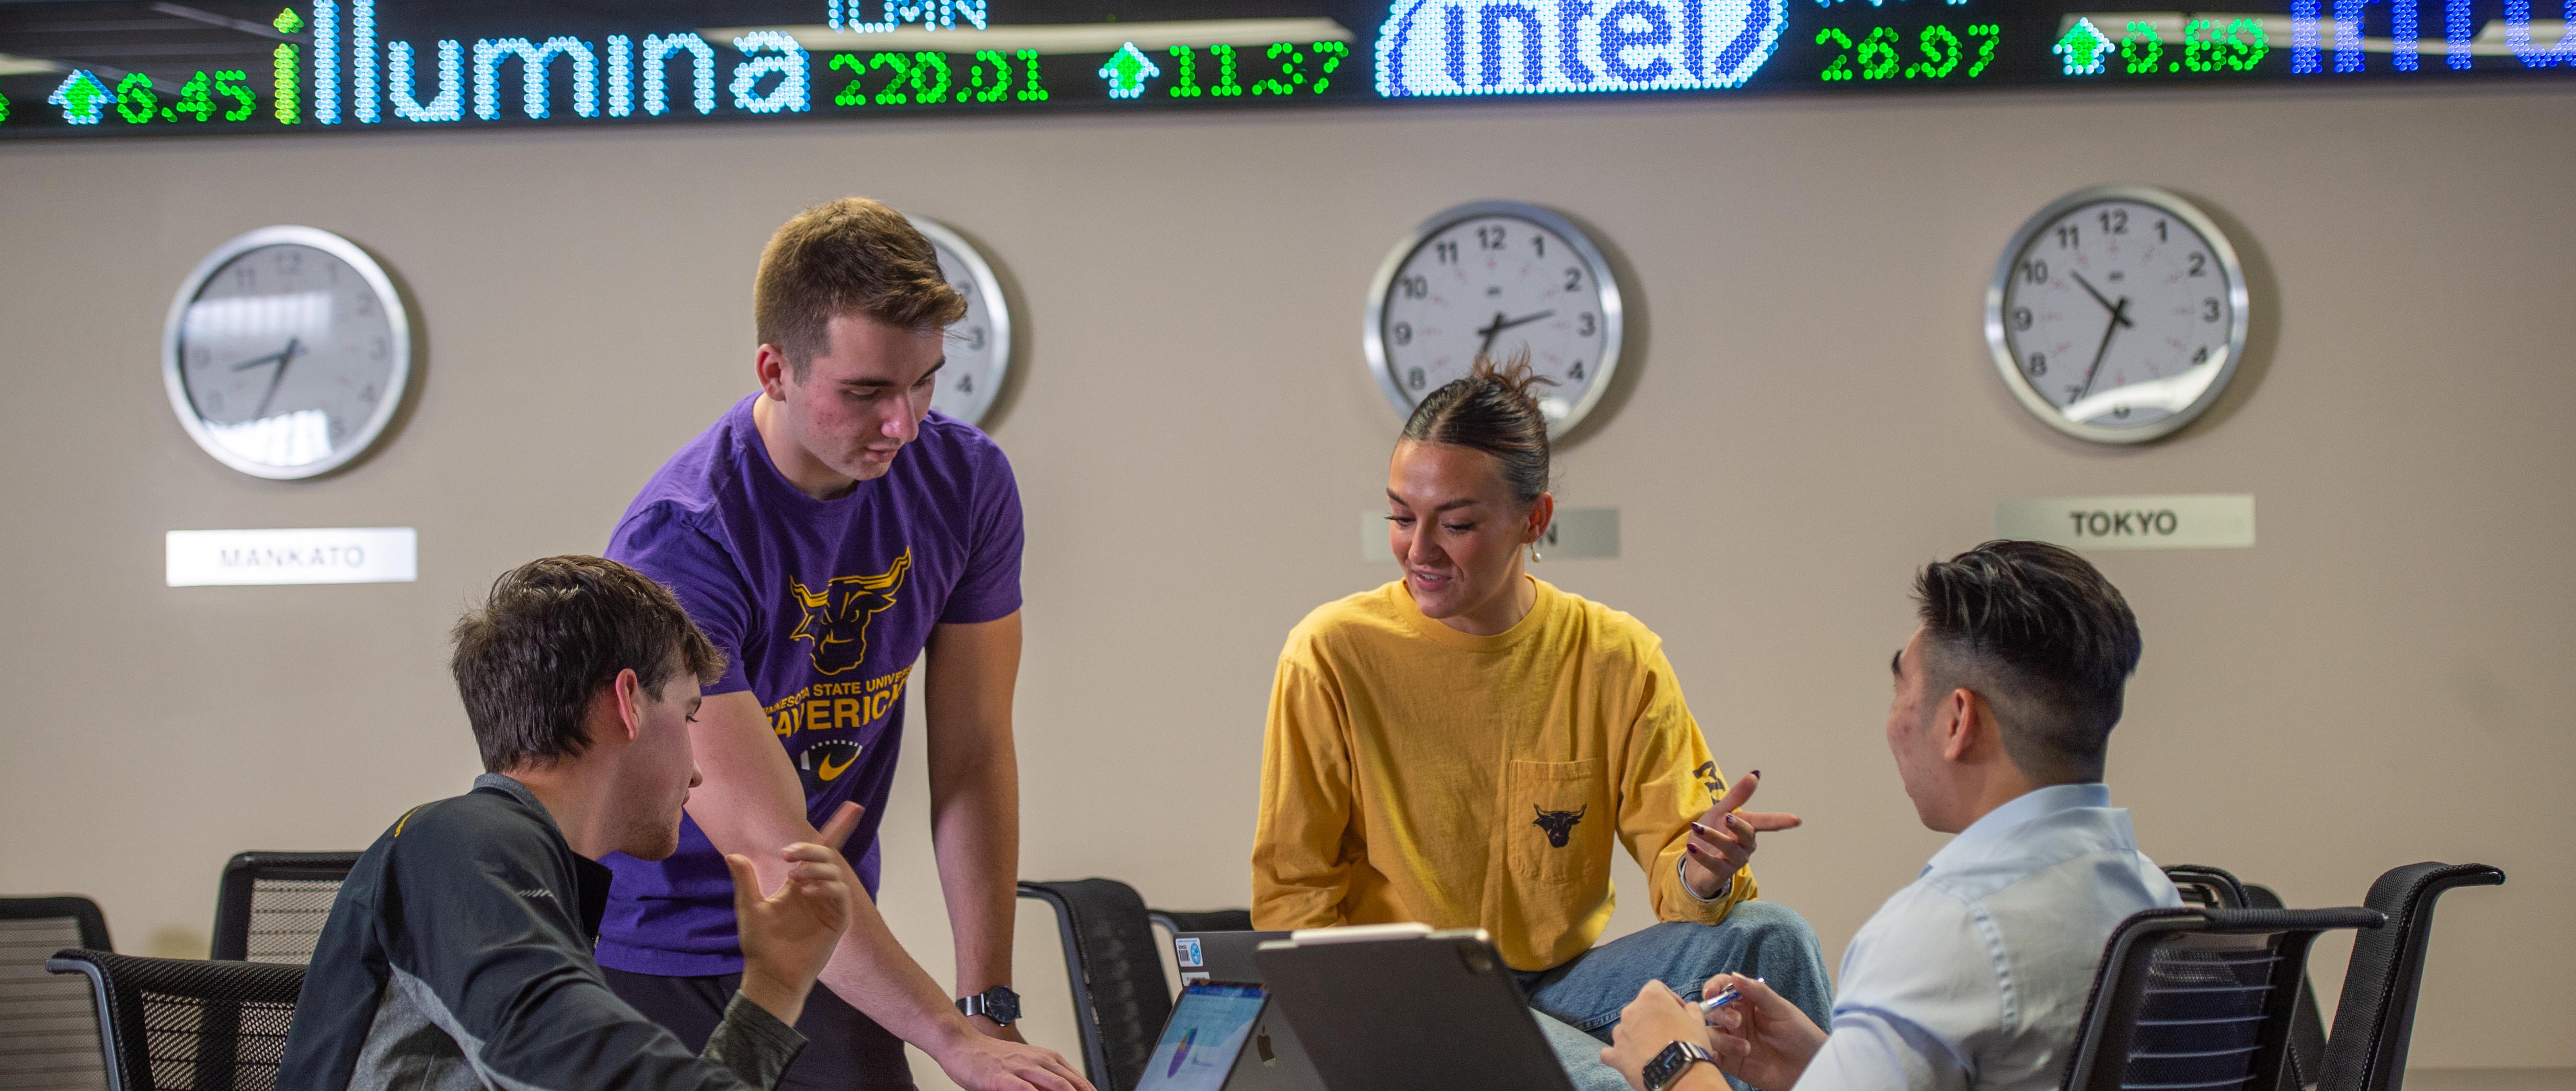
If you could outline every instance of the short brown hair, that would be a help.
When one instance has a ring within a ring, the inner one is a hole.
[[[657,695],[673,675],[673,659],[707,685],[722,675],[727,659],[690,620],[671,590],[618,562],[594,556],[567,555],[533,561],[500,576],[485,603],[467,612],[454,627],[451,667],[487,773],[547,764],[580,755],[589,743],[581,721],[593,695],[627,669],[634,669],[644,690]]]
[[[862,197],[849,197],[808,208],[784,224],[773,236],[763,253],[755,285],[755,324],[760,342],[780,348],[801,380],[813,358],[828,349],[828,324],[835,317],[852,313],[904,329],[925,332],[938,331],[966,316],[967,302],[943,277],[933,246],[907,218],[882,203]]]

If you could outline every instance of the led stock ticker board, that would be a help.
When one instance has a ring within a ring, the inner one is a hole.
[[[2394,83],[2576,78],[2576,0],[2350,0],[2250,0],[2229,11],[2099,11],[2077,0],[1416,0],[1259,4],[1225,0],[782,0],[774,3],[644,2],[619,6],[414,0],[303,0],[290,4],[24,0],[0,6],[0,136],[92,137],[145,134],[430,131],[494,126],[635,124],[1087,110],[1197,110],[1623,94],[1723,96],[1785,91],[1827,95],[1995,87]]]

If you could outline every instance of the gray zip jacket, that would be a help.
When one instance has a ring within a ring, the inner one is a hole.
[[[487,773],[469,794],[424,805],[404,815],[360,859],[340,890],[308,969],[285,1047],[277,1091],[586,1091],[590,1089],[770,1091],[806,1039],[737,993],[701,1057],[611,992],[591,954],[611,881],[608,868],[575,854],[533,792],[509,777]]]

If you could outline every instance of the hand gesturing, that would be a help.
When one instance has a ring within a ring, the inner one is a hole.
[[[853,900],[861,886],[839,849],[856,826],[864,810],[854,803],[845,803],[817,834],[820,843],[795,843],[778,850],[789,867],[786,878],[775,893],[763,897],[760,879],[750,858],[735,853],[724,857],[733,881],[739,936],[745,959],[743,993],[790,1024],[851,919]]]
[[[1761,772],[1756,770],[1745,775],[1693,825],[1685,850],[1684,881],[1703,899],[1718,897],[1755,852],[1757,833],[1798,828],[1803,820],[1791,813],[1738,812],[1758,787]]]

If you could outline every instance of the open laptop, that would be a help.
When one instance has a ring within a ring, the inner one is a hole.
[[[1327,1091],[1293,1029],[1272,1000],[1261,1008],[1240,1059],[1224,1086],[1227,1091]],[[1183,1002],[1188,1001],[1189,989],[1203,984],[1226,983],[1257,985],[1262,981],[1254,953],[1262,942],[1288,939],[1292,933],[1282,931],[1180,932],[1173,937],[1176,960],[1184,982]]]
[[[1279,1036],[1286,1034],[1285,1022],[1276,1020],[1275,1006],[1262,986],[1248,983],[1194,982],[1184,987],[1136,1091],[1324,1091],[1301,1049],[1285,1057],[1275,1034],[1264,1025],[1275,1022]],[[1285,1045],[1295,1050],[1293,1037]]]
[[[1259,946],[1255,958],[1272,1001],[1303,1042],[1330,1044],[1310,1057],[1329,1091],[1574,1091],[1513,977],[1481,928],[1435,932],[1419,924],[1310,930]]]

